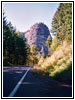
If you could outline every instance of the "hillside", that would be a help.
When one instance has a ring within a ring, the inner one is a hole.
[[[63,46],[59,46],[56,50],[55,52],[54,50],[54,52],[51,56],[46,58],[47,59],[40,59],[39,63],[38,64],[38,68],[36,65],[34,68],[34,72],[40,71],[38,72],[43,74],[44,72],[45,74],[46,75],[55,79],[70,83],[72,82],[72,44],[70,43],[66,43],[68,42],[64,41]]]

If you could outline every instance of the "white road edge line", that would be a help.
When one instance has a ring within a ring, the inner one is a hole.
[[[28,72],[31,68],[31,66],[25,73],[17,84],[13,90],[8,97],[14,97],[15,94],[20,86],[22,82],[26,76]]]

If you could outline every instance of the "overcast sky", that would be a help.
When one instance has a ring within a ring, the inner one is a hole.
[[[30,29],[30,27],[36,23],[42,22],[47,25],[49,29],[51,29],[51,25],[52,19],[54,15],[54,14],[56,11],[59,5],[59,3],[26,3],[22,2],[24,3],[3,3],[3,8],[5,12],[5,14],[7,17],[8,22],[11,21],[12,25],[15,26],[18,31],[23,32],[28,31],[26,30]]]

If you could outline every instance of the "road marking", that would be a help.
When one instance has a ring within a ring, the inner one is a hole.
[[[20,86],[22,82],[26,76],[28,72],[31,68],[31,66],[25,73],[17,84],[13,90],[8,97],[14,97],[15,94]]]

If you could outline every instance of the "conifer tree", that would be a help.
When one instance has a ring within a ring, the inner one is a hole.
[[[51,32],[55,35],[57,35],[55,36],[59,39],[57,40],[60,40],[62,43],[64,39],[68,40],[72,40],[72,3],[60,3],[58,8],[53,18],[52,24],[52,28]]]
[[[6,65],[22,65],[26,62],[27,56],[27,47],[25,42],[22,37],[20,32],[16,32],[16,29],[12,26],[11,22],[8,23],[4,14],[3,12],[3,64]]]
[[[52,43],[52,39],[49,35],[46,42],[46,45],[48,46],[48,50],[49,49]]]

